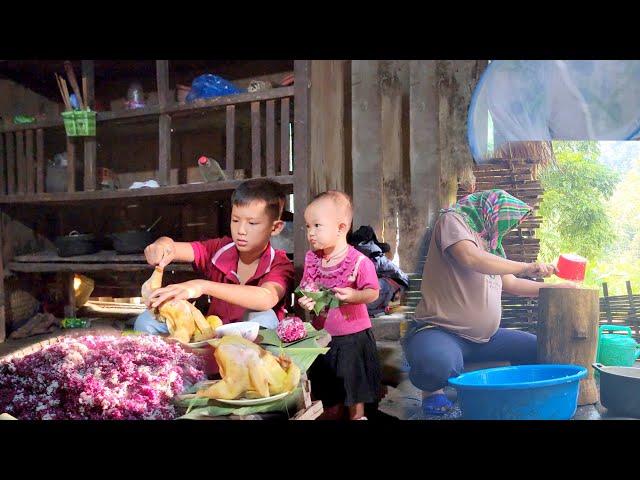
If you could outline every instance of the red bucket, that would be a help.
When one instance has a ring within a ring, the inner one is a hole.
[[[558,271],[556,275],[561,278],[568,280],[580,282],[584,280],[586,268],[587,260],[586,258],[573,254],[561,254],[557,263],[557,269]]]

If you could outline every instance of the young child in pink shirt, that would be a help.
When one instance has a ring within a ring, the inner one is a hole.
[[[376,346],[366,305],[378,298],[379,284],[374,264],[364,255],[348,244],[346,238],[352,222],[352,205],[348,194],[336,191],[327,191],[315,197],[304,212],[308,240],[312,249],[306,254],[304,272],[300,286],[301,290],[312,290],[322,287],[332,289],[341,306],[322,312],[314,318],[313,324],[316,329],[324,328],[331,336],[330,351],[325,355],[319,356],[310,369],[309,376],[314,396],[322,401],[325,408],[334,407],[341,411],[342,406],[348,407],[350,420],[365,420],[364,404],[377,402],[381,383],[381,371]],[[313,299],[304,296],[299,299],[300,306],[308,310],[313,310],[315,303]]]

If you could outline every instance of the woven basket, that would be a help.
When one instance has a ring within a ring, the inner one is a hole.
[[[6,307],[6,319],[8,330],[11,331],[16,329],[38,312],[39,304],[38,300],[29,292],[9,285],[8,287]]]

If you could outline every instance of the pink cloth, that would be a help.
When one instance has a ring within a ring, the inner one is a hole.
[[[368,288],[379,290],[378,279],[373,262],[350,245],[348,252],[344,260],[338,265],[327,268],[323,267],[321,254],[312,251],[308,251],[305,258],[305,264],[301,287],[303,289],[314,286],[322,286],[328,289],[349,287],[359,290]],[[317,316],[312,323],[315,329],[325,328],[331,336],[340,336],[356,333],[371,328],[371,321],[367,311],[366,304],[346,304],[336,308],[330,309]]]

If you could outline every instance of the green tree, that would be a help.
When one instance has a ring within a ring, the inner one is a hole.
[[[540,177],[541,183],[544,189],[544,195],[540,210],[543,222],[537,233],[540,243],[539,260],[549,262],[555,261],[560,253],[576,253],[589,259],[591,266],[601,259],[609,246],[615,242],[616,236],[607,208],[607,200],[613,195],[616,185],[620,179],[619,175],[608,167],[598,162],[599,150],[596,142],[553,142],[553,149],[557,161],[543,170]]]

